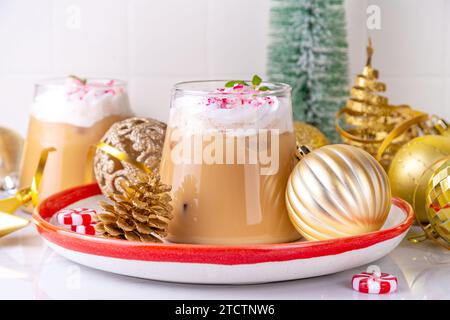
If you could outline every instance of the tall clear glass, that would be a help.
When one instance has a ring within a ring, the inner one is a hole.
[[[27,137],[25,143],[20,172],[20,187],[30,186],[42,149],[50,147],[57,149],[49,155],[40,189],[39,199],[42,199],[54,193],[64,189],[85,183],[87,160],[88,149],[99,141],[110,126],[115,122],[131,116],[126,86],[123,81],[104,79],[98,79],[82,80],[75,77],[64,78],[44,81],[35,85],[35,93],[30,116]]]
[[[289,220],[285,204],[285,190],[288,178],[296,160],[294,155],[296,147],[292,116],[291,89],[288,85],[277,83],[263,83],[258,86],[237,84],[230,88],[225,86],[226,81],[198,81],[180,83],[174,86],[169,119],[160,171],[163,182],[172,185],[173,206],[175,218],[170,222],[168,239],[174,242],[208,244],[237,244],[289,242],[298,239],[299,235]]]

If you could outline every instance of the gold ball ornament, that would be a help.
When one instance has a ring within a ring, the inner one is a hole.
[[[112,125],[101,140],[101,142],[105,143],[122,152],[126,153],[131,159],[144,164],[154,172],[158,172],[160,163],[166,129],[166,125],[162,122],[152,119],[134,117],[120,121]],[[126,161],[115,158],[101,150],[97,149],[94,159],[94,171],[96,179],[102,191],[106,195],[123,192],[121,185],[124,180],[135,183],[139,169]]]
[[[437,160],[450,155],[450,138],[445,136],[428,135],[413,139],[402,147],[397,153],[394,158],[389,169],[389,179],[391,183],[392,191],[393,196],[402,198],[411,204],[415,206],[415,213],[418,220],[424,223],[428,222],[426,206],[426,198],[428,183],[434,171],[429,169]]]
[[[296,139],[297,145],[302,146],[300,145],[305,145],[313,149],[321,147],[330,143],[326,136],[317,128],[313,126],[299,121],[294,121],[294,128]]]
[[[322,240],[350,236],[379,230],[385,222],[391,206],[391,191],[388,178],[382,167],[370,154],[359,148],[348,145],[338,144],[325,146],[310,152],[307,148],[301,147],[301,159],[292,172],[287,185],[286,200],[289,217],[296,228],[307,240]]]

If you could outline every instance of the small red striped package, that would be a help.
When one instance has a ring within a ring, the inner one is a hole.
[[[95,225],[96,224],[91,224],[89,225],[73,225],[71,226],[71,230],[77,233],[89,235],[95,235],[96,232],[94,227]]]
[[[352,281],[352,286],[354,290],[363,293],[378,294],[382,294],[391,293],[396,291],[398,286],[398,282],[396,277],[392,275],[385,273],[377,273],[363,272],[353,276]]]
[[[83,225],[90,225],[94,220],[94,216],[96,215],[96,211],[92,209],[82,208],[77,208],[73,209],[63,209],[57,212],[57,222],[62,225],[78,226]]]

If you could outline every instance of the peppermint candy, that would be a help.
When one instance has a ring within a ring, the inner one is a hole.
[[[93,221],[96,211],[92,209],[82,208],[78,208],[74,209],[64,209],[60,210],[57,214],[57,222],[62,225],[70,225],[75,226],[86,225],[90,225]]]
[[[96,224],[91,224],[89,225],[72,225],[71,228],[72,231],[77,233],[89,235],[95,235],[96,232],[94,227],[95,225]]]
[[[354,290],[362,293],[379,294],[383,294],[395,292],[397,290],[398,284],[397,278],[394,276],[386,273],[366,272],[361,273],[353,276],[352,281],[352,286]]]

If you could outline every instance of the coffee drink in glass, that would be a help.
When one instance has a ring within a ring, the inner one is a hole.
[[[98,142],[113,123],[131,116],[131,112],[125,83],[117,80],[104,80],[100,79],[84,80],[74,77],[63,79],[48,80],[36,85],[34,101],[32,105],[27,136],[25,144],[20,173],[20,187],[26,187],[30,185],[37,166],[42,149],[52,147],[57,150],[49,155],[39,192],[40,200],[58,191],[88,182],[86,178],[87,166],[91,166],[87,158],[89,148]],[[93,175],[87,179],[93,182]]]
[[[288,242],[298,239],[299,235],[289,220],[285,204],[285,191],[287,180],[296,161],[294,156],[296,147],[292,117],[290,87],[284,84],[264,83],[259,86],[255,86],[238,83],[229,88],[224,86],[225,81],[198,81],[177,84],[173,91],[169,120],[160,171],[162,179],[165,183],[172,185],[174,217],[169,227],[169,240],[173,242],[207,244],[247,244]],[[261,85],[267,88],[260,90]]]

